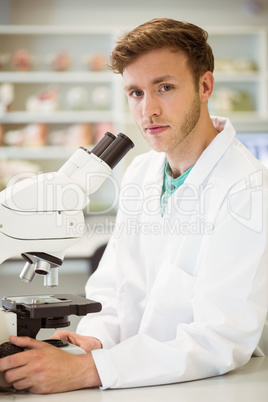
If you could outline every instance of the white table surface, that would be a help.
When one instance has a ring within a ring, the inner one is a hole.
[[[48,395],[35,395],[27,393],[9,392],[0,392],[0,401],[41,402],[119,402],[194,402],[202,401],[207,402],[268,402],[268,357],[254,357],[246,365],[225,375],[191,382],[161,386],[113,390],[87,389],[64,393]]]

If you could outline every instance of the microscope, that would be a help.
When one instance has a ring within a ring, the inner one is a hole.
[[[125,135],[121,133],[116,136],[108,131],[91,151],[83,147],[78,148],[74,153],[57,172],[41,174],[20,181],[0,192],[0,264],[9,258],[21,255],[25,261],[25,265],[21,272],[20,277],[24,282],[31,282],[36,275],[44,275],[44,285],[48,287],[55,287],[58,283],[58,269],[62,265],[66,249],[76,243],[84,234],[74,229],[86,225],[83,210],[90,202],[89,196],[97,191],[110,174],[112,170],[125,155],[135,144]],[[2,309],[0,309],[0,345],[7,342],[10,335],[35,337],[41,328],[61,328],[69,325],[69,315],[74,314],[80,316],[100,311],[101,304],[92,300],[68,294],[20,296],[7,296],[2,299]],[[72,353],[81,353],[70,345],[65,349]]]

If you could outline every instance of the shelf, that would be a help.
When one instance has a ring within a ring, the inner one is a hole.
[[[256,112],[230,112],[228,113],[210,113],[213,115],[219,115],[229,118],[235,129],[237,133],[248,133],[263,132],[268,133],[268,114],[263,114]]]
[[[0,82],[17,83],[84,83],[88,83],[107,82],[105,83],[118,82],[121,77],[108,71],[97,72],[87,71],[71,71],[63,72],[41,71],[32,71],[28,72],[0,72]],[[262,79],[262,72],[224,72],[219,72],[215,71],[214,76],[216,82],[255,82]]]
[[[36,160],[43,159],[41,160],[60,159],[65,159],[69,158],[74,151],[78,148],[72,148],[61,146],[47,146],[37,147],[9,146],[2,146],[0,149],[0,159],[21,159]]]
[[[106,71],[99,72],[81,71],[56,72],[46,71],[31,71],[29,72],[0,72],[0,82],[17,83],[69,83],[83,83],[112,82],[116,81],[116,76],[110,72]]]
[[[216,35],[222,36],[223,35],[227,37],[229,36],[236,35],[248,35],[248,34],[252,35],[262,33],[267,33],[268,30],[266,26],[242,25],[230,26],[229,25],[227,29],[225,29],[220,25],[211,25],[207,26],[202,27],[209,32],[209,36]]]
[[[68,35],[66,34],[83,35],[88,34],[92,35],[97,34],[95,35],[108,34],[106,35],[116,34],[119,30],[113,26],[93,26],[95,27],[89,26],[60,26],[38,25],[39,26],[33,25],[0,25],[0,34],[17,35],[21,34],[38,35]]]
[[[87,123],[110,122],[114,122],[114,115],[112,111],[66,111],[44,112],[43,113],[37,112],[18,111],[16,112],[8,112],[0,115],[0,123],[14,124],[18,124],[43,123]]]
[[[263,115],[260,113],[252,111],[253,112],[248,112],[244,111],[246,112],[229,112],[227,117],[233,122],[237,122],[241,121],[244,123],[250,123],[248,122],[257,123],[264,123],[268,124],[268,113],[267,115]]]
[[[226,72],[224,73],[215,71],[214,75],[215,79],[215,83],[229,82],[240,83],[249,82],[253,82],[255,83],[262,80],[262,73],[258,72]]]
[[[91,26],[87,25],[75,25],[71,26],[59,25],[13,25],[9,25],[0,25],[0,34],[16,35],[21,34],[34,34],[47,35],[54,34],[52,35],[60,34],[64,35],[69,34],[98,34],[96,35],[105,34],[113,34],[117,35],[119,31],[128,31],[130,27],[128,26],[120,26],[120,27],[112,25],[98,25]],[[241,35],[265,33],[267,32],[267,28],[264,26],[248,26],[250,25],[242,26],[229,26],[223,33],[223,27],[218,25],[214,26],[210,25],[208,26],[204,26],[204,29],[208,31],[210,35],[223,35],[227,36],[240,34]]]

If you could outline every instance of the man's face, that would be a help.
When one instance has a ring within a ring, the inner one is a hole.
[[[161,151],[167,154],[175,150],[195,128],[199,120],[201,104],[199,94],[194,84],[193,76],[187,64],[187,56],[181,52],[171,52],[167,47],[150,51],[142,55],[125,69],[123,73],[124,88],[128,98],[129,106],[134,118],[140,129],[144,137],[152,148],[157,151]]]

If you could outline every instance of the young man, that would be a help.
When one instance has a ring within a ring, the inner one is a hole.
[[[207,104],[213,90],[213,54],[207,42],[207,33],[197,26],[168,19],[155,19],[136,28],[119,41],[111,56],[111,69],[123,75],[124,87],[132,113],[142,134],[153,150],[136,158],[126,172],[123,182],[117,217],[120,236],[113,235],[98,268],[86,284],[87,296],[102,303],[102,312],[84,317],[78,327],[78,334],[60,330],[54,335],[82,347],[88,354],[75,356],[28,338],[10,338],[17,345],[27,347],[28,351],[2,359],[0,363],[0,370],[6,371],[6,378],[15,388],[40,393],[57,392],[87,387],[119,388],[171,383],[198,379],[222,374],[246,363],[254,353],[259,355],[268,354],[267,336],[268,260],[267,216],[268,196],[267,171],[235,138],[235,131],[227,119],[210,117]]]

